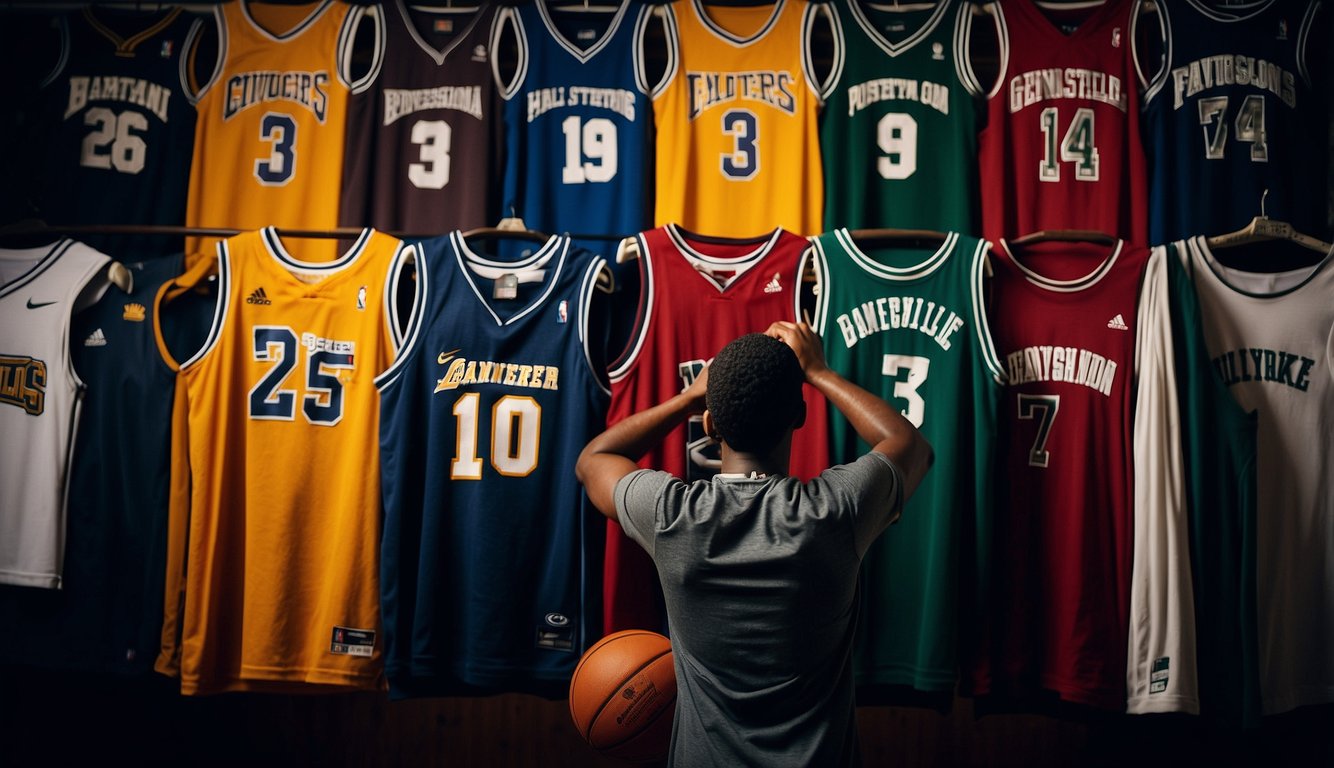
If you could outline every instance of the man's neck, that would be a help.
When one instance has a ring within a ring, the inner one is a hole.
[[[754,473],[758,475],[788,475],[790,459],[790,438],[781,441],[773,450],[766,454],[736,451],[723,442],[721,446],[721,473],[748,476]]]

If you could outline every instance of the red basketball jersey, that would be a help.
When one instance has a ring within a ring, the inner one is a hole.
[[[706,364],[729,342],[746,333],[765,331],[773,321],[797,319],[801,275],[800,260],[810,243],[804,238],[780,228],[760,238],[734,239],[700,237],[670,224],[639,234],[641,291],[636,326],[628,348],[610,369],[612,398],[608,414],[609,425],[668,399],[686,389]],[[609,523],[605,560],[604,629],[609,632],[630,628],[656,628],[660,623],[655,569],[650,558],[613,523]],[[644,456],[639,466],[668,471],[688,481],[709,478],[720,470],[720,446],[705,435],[698,415],[669,433],[661,445]],[[805,388],[806,423],[794,433],[791,475],[808,480],[828,467],[826,401],[813,387]]]
[[[1149,251],[1136,245],[1046,242],[1027,247],[1017,259],[1004,241],[994,252],[994,301],[990,315],[993,335],[1007,378],[999,414],[998,458],[999,501],[994,522],[992,644],[990,657],[975,670],[974,693],[1022,694],[1036,685],[1067,700],[1109,709],[1124,707],[1132,536],[1132,397],[1135,357],[1137,296]],[[1085,275],[1072,279],[1052,279],[1058,268],[1067,273],[1077,264]]]
[[[984,236],[993,241],[1044,229],[1079,229],[1100,231],[1143,244],[1147,238],[1147,180],[1140,133],[1138,77],[1134,61],[1131,24],[1137,1],[1111,0],[1093,9],[1039,10],[1031,0],[1003,0],[995,9],[1001,52],[1001,75],[988,97],[988,122],[979,139],[980,191]]]

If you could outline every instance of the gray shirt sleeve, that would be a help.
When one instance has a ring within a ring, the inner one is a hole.
[[[625,476],[618,481],[614,493],[618,522],[626,534],[637,543],[652,557],[654,553],[655,532],[657,527],[657,515],[664,489],[677,478],[669,473],[653,470],[638,470]]]
[[[859,556],[864,555],[871,544],[888,526],[899,519],[903,500],[899,470],[887,456],[872,450],[851,463],[832,467],[821,474],[818,479],[837,489],[848,498],[852,510],[856,544]]]

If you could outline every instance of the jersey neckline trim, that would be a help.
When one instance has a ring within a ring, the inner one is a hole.
[[[694,12],[703,27],[721,40],[736,47],[746,47],[763,39],[776,25],[779,18],[785,10],[787,0],[776,0],[774,8],[766,22],[753,34],[747,37],[736,35],[722,27],[708,15],[701,0],[690,0]]]
[[[396,0],[396,6],[411,38],[424,52],[434,60],[437,66],[442,66],[449,55],[453,53],[464,40],[470,36],[489,6],[483,5],[476,8],[466,27],[458,33],[452,41],[442,49],[437,49],[425,40],[410,15],[404,0]]]
[[[274,226],[268,226],[259,231],[265,249],[275,262],[291,281],[306,290],[318,290],[332,284],[354,264],[364,252],[374,232],[371,228],[364,229],[350,248],[339,256],[329,262],[309,262],[297,259],[287,250]],[[307,283],[298,279],[294,273],[318,276],[322,279],[315,283]]]
[[[1234,23],[1252,19],[1265,12],[1274,4],[1274,0],[1261,0],[1260,2],[1231,9],[1215,9],[1197,0],[1186,0],[1190,5],[1203,15],[1213,20],[1225,23]]]
[[[161,32],[178,18],[182,12],[182,8],[173,8],[162,18],[147,27],[127,37],[123,37],[94,15],[92,6],[85,6],[82,11],[82,15],[90,26],[114,45],[117,53],[125,53],[132,54],[139,44]]]
[[[334,0],[325,0],[318,6],[304,19],[299,22],[286,32],[281,34],[272,32],[259,23],[251,14],[249,8],[250,0],[238,0],[238,4],[243,17],[254,30],[262,36],[279,43],[286,43],[298,37],[317,22],[322,15],[332,6]]]
[[[1091,35],[1108,20],[1112,18],[1112,12],[1122,10],[1122,3],[1117,0],[1106,0],[1102,5],[1095,8],[1088,16],[1083,19],[1071,33],[1067,34],[1062,31],[1057,23],[1053,22],[1037,5],[1029,1],[1011,4],[1012,9],[1024,9],[1020,12],[1027,14],[1039,29],[1042,36],[1068,44],[1078,43],[1082,46]]]
[[[1004,238],[997,243],[999,247],[1025,278],[1030,283],[1041,289],[1059,293],[1075,293],[1086,289],[1100,282],[1110,271],[1124,249],[1125,241],[1118,239],[1105,259],[1089,273],[1081,277],[1070,280],[1056,280],[1045,276],[1024,265],[1015,255],[1009,244]]]
[[[70,239],[62,239],[50,245],[31,249],[14,249],[0,250],[0,260],[9,261],[28,261],[29,257],[19,257],[5,254],[20,250],[29,250],[36,251],[43,247],[48,249],[46,253],[39,256],[31,267],[8,282],[0,286],[0,298],[5,298],[31,283],[54,264],[73,245],[74,241]]]
[[[928,277],[943,266],[953,251],[960,238],[959,233],[949,232],[943,242],[931,255],[916,264],[906,267],[894,267],[881,263],[862,250],[846,228],[839,228],[833,232],[837,240],[853,261],[864,270],[879,278],[899,282],[912,281]]]
[[[685,229],[674,223],[667,223],[663,228],[669,239],[699,276],[710,283],[720,292],[726,292],[740,279],[772,252],[783,232],[781,227],[760,238],[731,238],[725,239],[734,244],[756,243],[755,249],[738,257],[733,258],[710,256],[698,250],[688,242],[688,237],[702,237]],[[725,281],[720,282],[705,271],[704,267],[735,271],[733,276]]]
[[[1240,270],[1230,270],[1218,261],[1209,247],[1205,236],[1197,235],[1188,240],[1188,246],[1193,256],[1198,257],[1217,282],[1232,293],[1262,301],[1279,299],[1299,292],[1316,279],[1334,260],[1334,248],[1312,266],[1276,274],[1293,274],[1307,271],[1306,276],[1289,287],[1269,292],[1252,291],[1238,286],[1228,279],[1227,271],[1243,272]]]
[[[455,230],[449,236],[456,260],[462,276],[482,307],[489,313],[498,326],[507,326],[530,314],[543,305],[552,293],[563,271],[570,244],[569,238],[563,235],[551,235],[543,245],[531,256],[515,262],[504,262],[486,258],[471,249],[461,231]],[[476,284],[470,266],[475,265],[491,268],[507,267],[515,271],[542,268],[559,253],[559,258],[543,277],[543,291],[515,314],[503,320]]]
[[[619,29],[630,4],[630,0],[622,0],[614,16],[599,40],[587,49],[582,49],[572,44],[568,40],[558,29],[548,9],[546,0],[533,0],[535,5],[549,33],[555,41],[571,55],[582,63],[586,63],[608,46]]]
[[[866,35],[889,56],[895,57],[912,49],[936,29],[950,4],[946,2],[937,3],[930,16],[919,28],[898,43],[893,42],[877,31],[859,2],[852,0],[849,4],[853,17]]]

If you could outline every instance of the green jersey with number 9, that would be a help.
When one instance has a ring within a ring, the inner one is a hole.
[[[825,229],[876,227],[924,228],[977,233],[977,165],[978,99],[982,90],[969,64],[967,51],[971,6],[951,1],[925,7],[879,8],[852,0],[841,0],[830,14],[834,41],[834,67],[826,87],[820,121],[820,142],[824,163],[825,197],[823,217]]]
[[[829,367],[891,403],[921,430],[935,450],[935,464],[906,506],[893,534],[879,538],[865,557],[863,587],[867,608],[858,627],[855,662],[858,685],[905,685],[927,692],[953,691],[960,652],[956,639],[976,634],[957,623],[960,615],[977,615],[972,603],[983,598],[972,575],[985,572],[984,563],[967,553],[979,551],[972,543],[985,538],[985,507],[992,495],[991,460],[1002,369],[993,347],[983,305],[982,278],[988,243],[952,232],[938,247],[898,247],[863,250],[844,228],[817,237],[814,258],[820,284],[815,320]],[[869,450],[844,418],[830,418],[831,460],[843,464]]]

